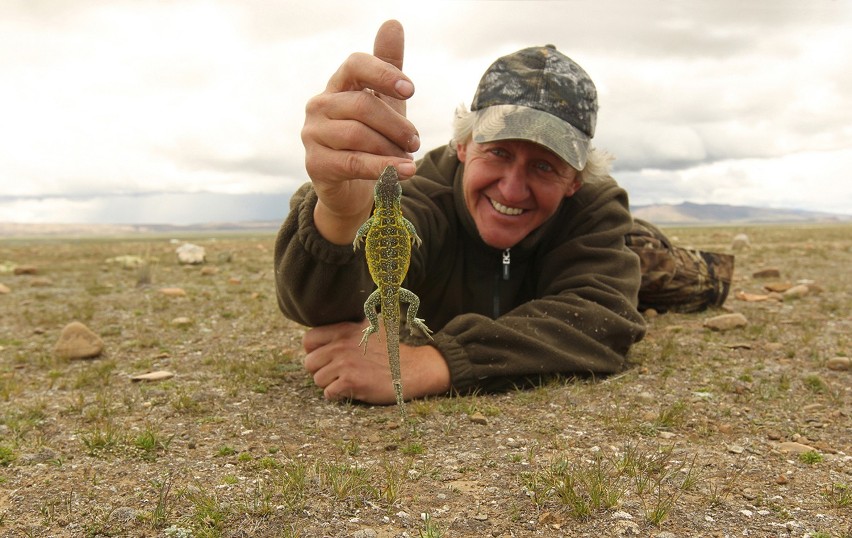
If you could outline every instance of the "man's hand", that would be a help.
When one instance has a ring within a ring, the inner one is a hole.
[[[340,244],[351,243],[358,226],[368,218],[372,206],[373,182],[360,180],[375,180],[387,164],[393,164],[402,178],[409,177],[416,171],[411,153],[419,149],[420,141],[416,128],[406,117],[406,100],[414,94],[414,86],[402,72],[404,52],[404,30],[399,22],[391,20],[384,23],[377,32],[373,55],[358,53],[351,54],[330,79],[324,92],[312,98],[306,106],[306,119],[301,135],[306,151],[306,168],[319,199],[314,219],[320,233],[330,241]]]
[[[306,370],[313,375],[314,382],[323,389],[325,398],[331,400],[352,399],[373,404],[392,404],[396,401],[385,347],[386,335],[383,328],[371,342],[366,351],[358,346],[367,322],[357,323],[346,322],[309,329],[302,340],[307,354],[304,363]],[[400,358],[405,399],[409,399],[447,392],[450,388],[450,375],[445,361],[436,348],[429,346],[414,347],[400,344]]]

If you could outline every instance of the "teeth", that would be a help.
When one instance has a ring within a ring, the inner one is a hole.
[[[502,214],[511,216],[515,216],[519,215],[523,213],[523,209],[519,208],[511,208],[501,204],[492,199],[489,199],[493,208]]]

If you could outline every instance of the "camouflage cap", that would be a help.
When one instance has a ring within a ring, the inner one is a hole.
[[[543,47],[532,47],[501,57],[490,66],[481,79],[470,109],[476,113],[473,129],[473,140],[478,143],[510,139],[528,140],[545,146],[579,171],[585,167],[590,141],[594,135],[597,109],[597,93],[593,81],[581,67],[550,44]]]

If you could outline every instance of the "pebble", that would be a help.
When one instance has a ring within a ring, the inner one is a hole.
[[[773,282],[772,283],[768,283],[764,285],[764,290],[771,292],[782,293],[788,290],[794,286],[790,282]]]
[[[355,532],[352,536],[352,538],[377,538],[378,536],[377,532],[372,529],[368,528],[366,529],[362,529]]]
[[[799,299],[806,296],[810,293],[810,288],[806,285],[800,284],[792,287],[783,292],[782,295],[785,300],[794,299]]]
[[[174,297],[183,297],[187,295],[185,291],[181,288],[173,287],[165,287],[167,288],[162,288],[158,291],[163,294],[167,296]]]
[[[779,269],[772,267],[767,267],[760,270],[754,272],[752,275],[753,278],[780,278],[780,273]]]
[[[80,322],[74,321],[65,326],[62,330],[59,338],[54,348],[54,353],[57,357],[70,360],[77,359],[91,358],[99,356],[104,351],[104,343],[101,338],[86,326]]]
[[[475,412],[469,416],[469,421],[475,424],[487,425],[488,421],[486,417],[480,412]]]
[[[142,374],[137,375],[130,377],[131,381],[137,382],[142,381],[146,381],[151,382],[164,380],[172,378],[175,374],[172,372],[164,370],[160,370]]]
[[[171,320],[171,325],[178,327],[186,327],[192,325],[192,320],[187,317],[178,317]]]
[[[205,248],[203,247],[189,243],[185,243],[177,248],[176,251],[179,263],[193,265],[204,263],[206,256]]]
[[[45,277],[34,277],[30,282],[30,286],[35,287],[48,287],[53,285],[53,281],[49,278]]]
[[[774,298],[767,294],[756,294],[743,291],[738,291],[734,294],[736,299],[748,302],[759,302],[771,300]]]
[[[144,259],[138,256],[130,255],[123,255],[110,258],[105,260],[106,263],[112,265],[117,265],[124,269],[135,269],[144,266],[146,263]]]
[[[717,427],[717,429],[720,433],[725,434],[729,434],[733,432],[733,426],[729,423],[720,423]]]
[[[706,319],[704,322],[704,327],[717,331],[725,331],[745,326],[749,323],[748,322],[745,316],[739,313],[734,313],[730,314],[725,314]]]
[[[0,294],[7,294],[11,292],[11,289],[9,288],[5,285],[0,283]]]
[[[788,452],[796,454],[800,454],[806,452],[815,451],[814,447],[804,444],[796,442],[789,441],[778,444],[778,449],[783,452]]]
[[[212,266],[205,266],[200,271],[201,275],[208,276],[216,275],[219,271],[218,267]]]
[[[640,529],[638,524],[632,521],[628,520],[618,520],[615,525],[617,530],[616,532],[618,536],[640,536]]]
[[[751,247],[749,237],[745,233],[741,233],[734,236],[731,246],[732,250],[736,251],[748,249]]]
[[[20,266],[16,266],[12,272],[16,275],[33,275],[38,274],[39,271],[37,267],[30,265],[22,265]]]
[[[838,371],[845,371],[852,370],[852,358],[848,357],[838,356],[830,359],[826,362],[826,367],[831,370]]]

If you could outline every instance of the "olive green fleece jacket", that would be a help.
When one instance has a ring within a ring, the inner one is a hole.
[[[424,243],[412,251],[411,265],[403,286],[418,295],[422,303],[418,314],[435,333],[433,344],[447,361],[454,391],[502,389],[546,374],[607,374],[622,370],[629,347],[644,336],[646,326],[636,308],[640,276],[638,257],[625,247],[624,237],[632,225],[626,193],[612,179],[587,184],[563,202],[554,216],[520,243],[505,252],[488,246],[482,241],[463,200],[461,184],[463,166],[445,146],[432,151],[419,161],[417,175],[403,183],[403,213],[413,224]],[[277,295],[280,308],[287,317],[308,327],[364,319],[363,304],[374,286],[369,276],[363,250],[329,243],[317,232],[312,219],[317,196],[308,182],[291,198],[290,211],[278,234],[274,255]]]

